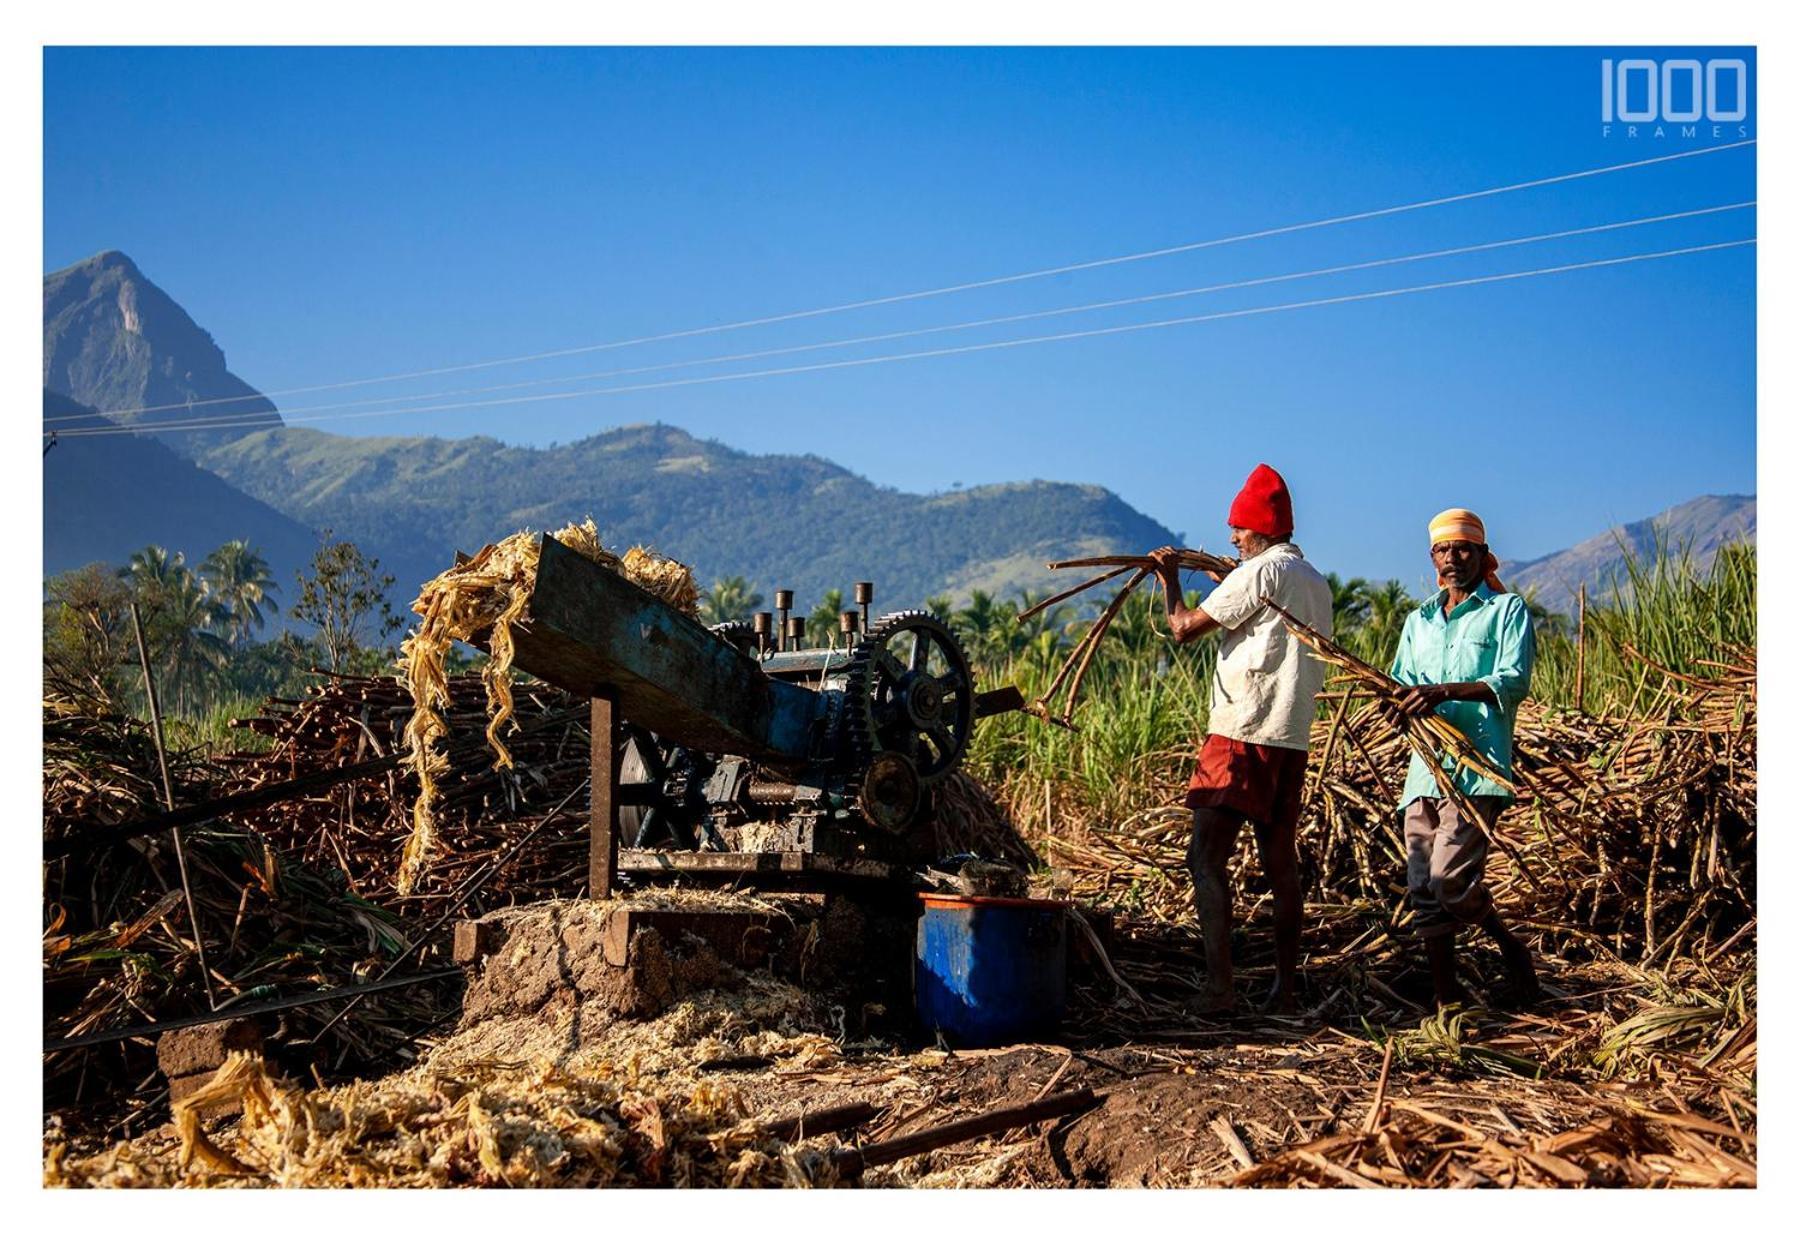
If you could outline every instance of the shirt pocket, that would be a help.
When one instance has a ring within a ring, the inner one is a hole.
[[[1259,623],[1248,634],[1245,661],[1245,669],[1252,674],[1262,674],[1274,671],[1282,659],[1282,638],[1285,632],[1277,619]]]
[[[1497,659],[1499,641],[1491,634],[1464,636],[1453,643],[1450,657],[1452,674],[1459,680],[1471,680],[1491,672]]]

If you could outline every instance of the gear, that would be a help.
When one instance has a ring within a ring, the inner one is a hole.
[[[921,783],[928,784],[944,777],[958,764],[968,745],[973,721],[975,691],[972,672],[957,638],[944,623],[925,611],[905,611],[881,617],[854,648],[846,678],[843,720],[859,763],[865,765],[883,753],[900,755],[911,763]]]
[[[752,623],[740,620],[733,620],[714,625],[708,628],[712,633],[746,654],[754,655],[758,647],[758,640]]]

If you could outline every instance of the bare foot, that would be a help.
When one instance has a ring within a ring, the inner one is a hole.
[[[1508,968],[1508,979],[1495,991],[1495,998],[1507,1007],[1523,1008],[1535,1003],[1543,995],[1530,952],[1521,943],[1512,948],[1503,948],[1502,952]]]
[[[1520,1010],[1533,1006],[1542,996],[1542,990],[1529,956],[1525,956],[1521,967],[1509,966],[1508,977],[1491,990],[1491,999],[1495,1006],[1510,1010]]]

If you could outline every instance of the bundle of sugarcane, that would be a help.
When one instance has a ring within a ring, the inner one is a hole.
[[[1046,609],[1126,574],[1130,574],[1072,651],[1041,695],[1027,703],[1023,710],[1039,719],[1071,729],[1080,689],[1105,632],[1124,605],[1127,597],[1157,569],[1150,555],[1105,555],[1046,563],[1047,569],[1101,568],[1101,572],[1076,585],[1051,596],[1019,613],[1016,620],[1022,624]],[[1178,551],[1178,568],[1224,574],[1235,568],[1236,561],[1198,550],[1185,548]],[[1061,692],[1064,701],[1059,715],[1052,715],[1049,703]]]
[[[1466,796],[1459,791],[1444,765],[1446,761],[1513,791],[1514,783],[1477,749],[1465,733],[1436,711],[1414,716],[1400,714],[1395,706],[1409,688],[1384,672],[1368,664],[1270,599],[1264,603],[1279,615],[1291,633],[1309,648],[1317,659],[1342,670],[1380,702],[1389,706],[1379,709],[1380,714],[1390,719],[1423,762],[1433,769],[1433,775],[1445,795],[1466,807]]]
[[[512,757],[500,735],[513,714],[511,683],[514,624],[529,621],[528,604],[535,578],[541,538],[523,531],[490,545],[426,583],[413,607],[422,622],[402,644],[401,671],[414,705],[405,733],[405,747],[420,790],[413,809],[413,826],[401,861],[397,886],[404,895],[414,887],[437,840],[434,813],[437,780],[449,767],[438,742],[450,732],[444,713],[450,702],[444,664],[452,644],[487,631],[489,659],[482,672],[488,703],[487,739],[495,754],[495,768],[512,766]],[[638,546],[621,558],[602,547],[592,519],[549,534],[559,542],[634,583],[688,614],[696,612],[698,591],[688,567]]]

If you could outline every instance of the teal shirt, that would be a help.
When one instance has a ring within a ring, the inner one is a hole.
[[[1408,615],[1390,673],[1402,686],[1481,681],[1491,688],[1499,706],[1482,702],[1448,702],[1435,710],[1468,735],[1477,749],[1511,780],[1513,735],[1518,705],[1527,697],[1535,655],[1535,637],[1527,606],[1518,594],[1493,592],[1485,583],[1448,615],[1444,614],[1444,589]],[[1416,753],[1411,761],[1400,804],[1401,811],[1416,798],[1441,795],[1430,768]],[[1511,798],[1511,793],[1499,784],[1445,759],[1445,769],[1455,768],[1456,782],[1466,794]]]

